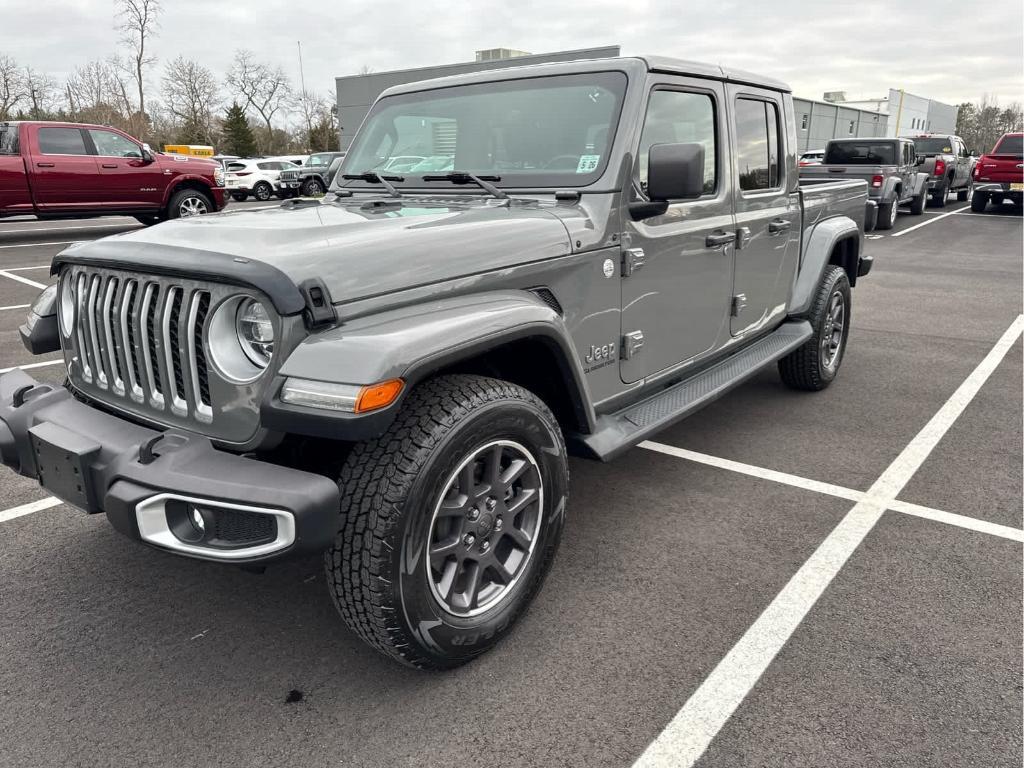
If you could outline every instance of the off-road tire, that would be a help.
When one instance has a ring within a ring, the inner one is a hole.
[[[173,194],[168,204],[166,215],[168,219],[184,218],[186,214],[182,210],[183,203],[190,200],[205,208],[201,213],[212,213],[215,209],[212,201],[208,194],[193,188],[184,188]]]
[[[989,202],[989,197],[987,193],[978,191],[974,191],[971,198],[971,210],[977,213],[984,212]]]
[[[898,206],[898,195],[894,195],[891,199],[879,205],[875,229],[880,230],[888,230],[892,229],[895,223],[894,211],[896,211]]]
[[[301,189],[301,195],[308,197],[318,196],[324,194],[325,190],[323,183],[316,179],[310,179],[304,183]]]
[[[268,182],[258,182],[253,188],[252,194],[259,201],[264,202],[270,200],[274,193],[273,187]]]
[[[542,401],[523,387],[481,376],[455,375],[431,379],[410,391],[390,429],[379,438],[356,445],[347,456],[337,480],[341,493],[339,527],[335,542],[324,558],[327,581],[334,602],[346,624],[370,646],[404,664],[423,669],[448,669],[464,663],[492,648],[511,628],[537,592],[557,550],[564,519],[568,485],[567,450],[556,418]],[[451,476],[466,456],[495,440],[513,440],[527,448],[535,459],[542,482],[542,514],[533,551],[507,595],[481,614],[468,617],[447,612],[431,591],[426,551],[431,539],[433,513]]]
[[[928,191],[926,186],[924,186],[919,194],[912,199],[910,206],[910,211],[912,215],[922,215],[925,209],[928,198]]]
[[[819,391],[825,389],[836,377],[844,356],[850,327],[851,309],[851,293],[848,276],[842,268],[833,266],[826,269],[806,318],[812,325],[813,335],[806,343],[777,362],[779,373],[784,383],[792,388],[809,391]],[[822,335],[826,330],[826,323],[831,327],[828,312],[832,297],[837,291],[841,294],[844,304],[844,325],[838,352],[838,359],[832,369],[825,366],[822,356]]]

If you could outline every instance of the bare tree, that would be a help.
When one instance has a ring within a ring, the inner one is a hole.
[[[146,56],[146,42],[156,34],[161,6],[159,0],[117,0],[119,28],[122,33],[122,41],[129,45],[132,51],[131,62],[132,76],[137,87],[138,101],[138,109],[141,119],[136,132],[141,133],[145,131],[146,116],[144,92],[144,68],[155,61],[155,57]]]
[[[25,96],[23,75],[17,63],[12,57],[5,55],[0,55],[0,120],[7,119],[18,104]]]
[[[200,140],[212,144],[212,114],[219,102],[219,90],[217,80],[214,73],[196,61],[178,56],[166,67],[162,80],[162,95],[166,108],[181,126],[181,133],[187,140]]]
[[[57,87],[57,83],[51,76],[30,67],[25,67],[23,77],[25,95],[31,106],[31,116],[35,119],[39,119],[42,114],[49,112]]]
[[[291,84],[282,67],[272,68],[259,62],[251,51],[240,50],[235,53],[235,62],[230,71],[227,80],[232,89],[244,99],[244,106],[254,109],[262,119],[266,127],[266,148],[268,149],[274,144],[273,118],[281,109],[292,103],[293,98]]]
[[[77,68],[67,80],[65,91],[68,103],[68,111],[76,118],[115,126],[133,132],[132,118],[135,106],[129,91],[128,78],[120,61],[112,58],[107,60],[93,60]]]

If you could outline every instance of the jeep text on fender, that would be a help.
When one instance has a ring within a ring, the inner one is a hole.
[[[36,353],[63,351],[68,386],[40,384],[20,369],[0,376],[0,459],[87,513],[102,513],[124,535],[173,554],[226,563],[261,564],[308,552],[323,552],[330,591],[346,623],[373,648],[420,668],[452,668],[493,647],[526,609],[552,563],[567,511],[568,451],[607,461],[772,364],[793,388],[820,391],[838,375],[850,327],[851,288],[873,265],[862,251],[868,184],[854,179],[801,188],[797,180],[792,97],[781,82],[717,67],[652,57],[584,61],[505,69],[392,88],[374,104],[323,200],[294,200],[272,209],[186,219],[65,249],[52,262],[60,281],[40,295],[20,333]]]

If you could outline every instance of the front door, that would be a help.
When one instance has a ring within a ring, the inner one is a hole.
[[[621,319],[623,340],[620,362],[621,379],[628,384],[701,355],[714,347],[727,323],[733,264],[734,225],[730,176],[722,171],[730,165],[724,106],[724,87],[718,83],[667,76],[653,84],[636,146],[633,184],[635,200],[645,200],[648,148],[659,143],[699,143],[705,148],[705,194],[698,199],[671,203],[664,214],[634,222],[625,213]]]
[[[784,104],[780,93],[731,84],[728,88],[733,119],[734,163],[731,170],[737,186],[735,204],[737,235],[730,328],[733,336],[756,332],[770,325],[785,313],[790,282],[799,254],[800,207],[797,180],[790,170],[793,164],[784,161],[791,138],[783,129]]]
[[[155,209],[161,206],[165,183],[162,170],[157,162],[144,162],[140,145],[113,131],[98,129],[89,129],[88,134],[95,148],[99,170],[98,184],[106,191],[103,196],[103,207],[113,209]]]

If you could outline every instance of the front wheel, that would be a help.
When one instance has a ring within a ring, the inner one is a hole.
[[[844,355],[850,324],[851,294],[849,280],[845,270],[839,267],[829,267],[822,279],[807,319],[812,325],[813,335],[805,344],[780,360],[778,364],[779,373],[784,383],[792,388],[810,391],[819,391],[827,387],[836,377]]]
[[[232,192],[231,195],[232,199],[238,202],[242,202],[246,200],[248,195],[244,192]]]
[[[345,459],[338,481],[342,496],[338,533],[333,547],[324,555],[327,580],[336,605],[347,625],[372,647],[405,664],[424,669],[443,669],[461,665],[493,647],[523,614],[550,567],[560,539],[568,487],[566,449],[556,418],[541,400],[520,386],[480,376],[443,376],[420,385],[409,394],[390,429],[379,439],[356,445]]]
[[[323,195],[325,190],[323,185],[318,179],[309,179],[302,187],[302,196],[313,197]]]
[[[187,188],[178,191],[172,196],[168,206],[167,217],[172,219],[183,218],[210,213],[214,210],[212,201],[206,194],[196,189]]]

